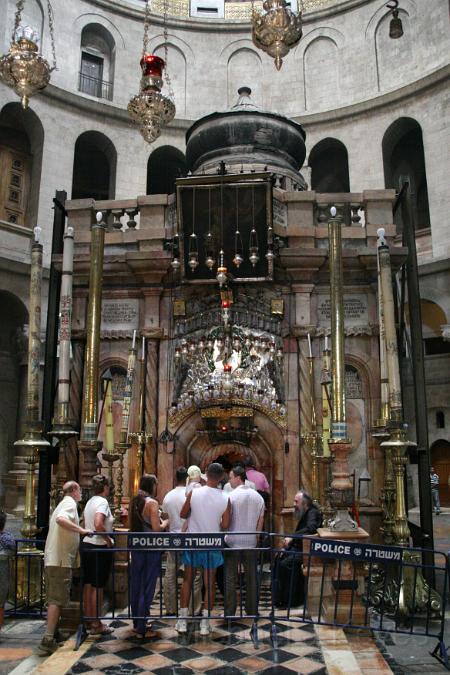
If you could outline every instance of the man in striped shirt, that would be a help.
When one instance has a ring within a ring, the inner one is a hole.
[[[250,549],[255,549],[257,545],[257,532],[261,531],[263,526],[265,505],[264,500],[257,491],[245,484],[246,478],[246,471],[242,465],[236,465],[230,472],[229,476],[230,484],[233,489],[229,496],[231,507],[231,517],[229,532],[226,537],[226,544],[229,549],[248,549],[244,550],[225,551],[225,616],[232,616],[236,615],[237,598],[236,589],[238,577],[238,567],[239,563],[243,564],[245,576],[245,610],[247,615],[256,615],[258,602],[257,573],[257,552]],[[251,533],[249,534],[233,534],[238,532]]]
[[[441,511],[439,493],[439,476],[435,471],[434,467],[430,467],[430,479],[431,491],[433,507],[433,512],[439,515]]]

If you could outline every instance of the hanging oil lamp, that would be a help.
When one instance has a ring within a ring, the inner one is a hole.
[[[219,255],[220,257],[220,263],[217,272],[216,278],[219,283],[221,287],[227,283],[228,276],[227,275],[227,268],[224,264],[224,252],[222,248]]]
[[[0,58],[0,81],[12,88],[20,98],[23,109],[28,108],[29,98],[38,92],[46,88],[50,80],[51,73],[56,69],[56,58],[53,23],[53,11],[49,0],[47,4],[48,18],[53,60],[53,64],[51,68],[48,62],[39,52],[39,35],[32,27],[20,25],[25,0],[17,0],[14,27],[9,51]]]
[[[140,65],[142,72],[142,76],[140,84],[140,92],[130,100],[127,109],[130,116],[139,127],[141,134],[147,143],[152,143],[160,136],[162,127],[168,124],[175,116],[176,108],[171,98],[161,93],[161,89],[163,85],[163,72],[167,62],[167,43],[166,36],[167,30],[165,24],[165,49],[166,61],[159,57],[148,52],[149,4],[149,0],[145,0],[145,9],[143,49]]]
[[[216,263],[214,255],[214,239],[211,230],[211,188],[209,188],[208,193],[208,231],[206,236],[205,245],[205,251],[206,253],[205,264],[211,271]]]
[[[235,251],[233,259],[233,263],[239,270],[239,268],[243,261],[243,248],[242,237],[239,228],[239,216],[238,193],[239,189],[236,187],[236,221],[235,244]]]
[[[189,239],[188,264],[193,273],[199,265],[198,256],[198,245],[197,236],[195,232],[195,186],[192,192],[192,232]]]
[[[295,13],[288,8],[285,0],[264,0],[262,13],[253,9],[251,21],[252,21],[252,36],[254,44],[274,58],[277,70],[280,70],[283,62],[283,57],[287,55],[291,48],[299,42],[302,35],[302,21],[301,12]]]

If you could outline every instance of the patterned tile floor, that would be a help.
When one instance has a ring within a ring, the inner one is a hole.
[[[265,620],[258,626],[258,644],[254,644],[250,636],[251,621],[246,619],[229,623],[219,619],[211,620],[212,632],[207,638],[199,636],[199,621],[190,622],[189,633],[180,637],[175,630],[173,620],[153,622],[153,627],[160,634],[160,638],[137,642],[133,641],[130,622],[119,618],[109,624],[115,629],[113,634],[100,638],[68,672],[72,675],[84,673],[115,675],[147,673],[158,675],[187,675],[193,673],[209,673],[213,675],[234,675],[260,673],[266,675],[286,675],[294,673],[324,675],[328,673],[316,634],[313,626],[302,624],[294,626],[285,622],[278,623],[278,649],[273,649],[270,637],[270,624]]]

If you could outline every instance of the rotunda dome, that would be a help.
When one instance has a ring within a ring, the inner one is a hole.
[[[196,121],[186,132],[186,157],[189,170],[194,174],[205,173],[216,173],[221,162],[233,173],[255,171],[266,169],[274,173],[281,178],[288,178],[288,189],[306,189],[305,181],[299,172],[305,159],[305,133],[301,125],[281,115],[261,110],[250,100],[251,88],[241,87],[238,91],[239,96],[236,104],[226,111],[212,113]]]

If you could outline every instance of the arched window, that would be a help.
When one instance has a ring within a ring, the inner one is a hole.
[[[0,113],[0,219],[8,222],[32,227],[37,223],[44,135],[42,124],[36,114],[29,108],[22,110],[20,103],[7,103]]]
[[[162,146],[151,153],[148,161],[147,170],[147,194],[172,194],[175,190],[175,180],[186,175],[186,162],[184,154],[179,150],[171,146]]]
[[[350,192],[350,187],[348,161],[348,154],[345,145],[339,140],[332,138],[325,138],[314,146],[309,155],[309,165],[311,168],[311,189],[323,193]]]
[[[92,198],[97,200],[114,199],[115,193],[115,181],[117,154],[113,143],[104,135],[94,130],[81,134],[78,138],[75,145],[73,178],[72,187],[72,199]]]
[[[445,427],[445,415],[443,411],[437,411],[436,414],[436,427],[442,429],[446,428]]]
[[[81,36],[81,61],[79,77],[79,91],[98,98],[113,99],[114,64],[115,50],[115,44],[112,36],[102,25],[93,23],[84,27]]]
[[[390,125],[383,137],[382,145],[385,183],[385,187],[398,190],[401,178],[408,179],[410,187],[409,192],[411,201],[413,225],[416,230],[430,227],[427,181],[426,175],[422,133],[421,126],[412,118],[400,118]],[[403,230],[403,219],[401,209],[398,209],[395,216],[395,222],[399,231]]]

